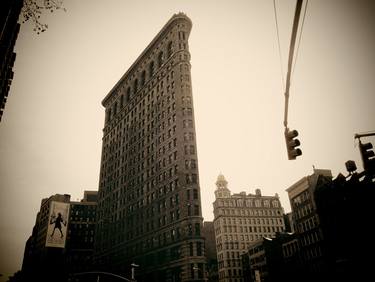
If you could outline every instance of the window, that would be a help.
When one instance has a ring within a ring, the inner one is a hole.
[[[112,114],[116,115],[117,113],[117,102],[115,102],[114,107],[114,112],[113,110],[114,113]]]
[[[169,58],[172,54],[173,52],[173,44],[171,40],[168,44],[167,53]]]
[[[202,254],[202,243],[201,242],[197,242],[196,248],[197,246],[197,256],[201,256]]]
[[[129,86],[127,90],[126,101],[129,101],[131,96],[131,89]]]
[[[109,109],[107,115],[107,121],[109,122],[110,121],[112,117],[111,116],[111,109]]]
[[[195,235],[200,236],[201,232],[200,231],[200,224],[199,223],[195,223]]]
[[[151,78],[154,74],[154,63],[152,60],[149,66],[149,70],[150,76]]]
[[[138,79],[135,79],[134,84],[134,94],[136,94],[138,90]]]
[[[195,216],[199,216],[199,205],[195,205],[194,208],[194,214]]]
[[[188,227],[188,234],[191,236],[193,234],[192,225],[193,224],[189,224]]]
[[[193,191],[193,197],[194,199],[198,199],[198,191],[199,190],[195,189]]]
[[[190,154],[194,154],[195,151],[194,146],[195,145],[190,145]]]
[[[122,108],[124,104],[124,97],[125,96],[121,95],[120,100],[120,108]]]
[[[141,75],[141,86],[143,86],[145,84],[146,80],[146,73],[144,70]]]
[[[163,58],[164,60],[163,56],[163,52],[161,51],[158,56],[158,65],[160,68],[163,62]]]

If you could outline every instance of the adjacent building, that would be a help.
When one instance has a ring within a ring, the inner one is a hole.
[[[22,272],[26,280],[35,281],[46,281],[50,278],[59,279],[63,280],[67,274],[64,258],[65,248],[60,246],[65,245],[66,236],[62,236],[66,233],[67,218],[65,218],[65,226],[62,222],[61,227],[64,226],[64,228],[60,229],[65,231],[61,234],[59,228],[55,229],[53,227],[52,232],[49,232],[54,223],[51,218],[56,218],[56,215],[51,216],[53,204],[54,203],[65,205],[69,205],[70,201],[70,195],[64,194],[58,194],[42,199],[40,209],[36,217],[36,221],[32,231],[32,234],[29,238],[26,243],[22,268]],[[61,239],[59,247],[47,247],[47,241],[55,236],[57,240]],[[60,273],[59,277],[54,277],[54,273]]]
[[[1,31],[0,36],[0,121],[1,121],[13,77],[14,74],[13,69],[16,57],[16,53],[14,52],[14,48],[18,34],[20,29],[20,25],[18,22],[19,17],[23,4],[23,0],[2,0],[0,3],[0,27]]]
[[[298,235],[298,240],[300,245],[301,259],[304,264],[305,272],[307,278],[314,280],[314,277],[322,277],[327,271],[327,265],[326,256],[324,253],[324,239],[316,204],[315,193],[317,188],[332,181],[332,174],[330,170],[316,169],[314,168],[313,174],[302,178],[286,190],[288,194],[291,206],[292,214],[292,220],[294,225],[295,231]]]
[[[212,282],[217,282],[218,280],[218,269],[217,256],[215,234],[214,224],[211,220],[210,222],[206,221],[203,224],[202,234],[205,239],[205,251],[207,263],[206,267],[207,281]]]
[[[94,242],[96,222],[97,195],[97,191],[84,191],[84,198],[80,201],[74,201],[70,202],[70,216],[67,241],[65,258],[66,262],[66,266],[70,274],[93,270],[93,260]]]
[[[274,238],[264,237],[252,243],[245,254],[242,255],[244,277],[244,281],[249,282],[258,282],[262,281],[266,282],[289,281],[302,281],[300,275],[301,271],[300,262],[299,244],[295,234],[293,233],[278,232]]]
[[[174,15],[161,30],[104,99],[102,103],[105,108],[105,122],[103,132],[98,204],[97,228],[95,244],[95,263],[97,268],[130,278],[132,264],[139,265],[135,270],[136,281],[203,281],[205,272],[204,240],[201,233],[202,227],[202,219],[193,103],[188,40],[192,25],[191,21],[183,12]]]
[[[214,223],[218,263],[219,281],[224,282],[244,282],[241,255],[246,252],[251,243],[264,237],[274,238],[276,233],[284,230],[284,212],[277,194],[274,196],[262,196],[260,189],[256,189],[256,194],[247,194],[244,192],[232,195],[227,185],[228,183],[221,173],[217,179],[216,184],[217,188],[215,192],[214,213]]]
[[[360,173],[354,172],[347,176],[340,174],[333,180],[322,185],[315,190],[315,200],[320,221],[320,225],[324,239],[323,245],[325,252],[327,264],[325,277],[329,277],[330,281],[365,281],[373,275],[373,260],[369,259],[375,250],[375,245],[369,232],[369,225],[373,220],[373,200],[375,196],[375,182],[366,175],[366,171]]]
[[[35,224],[31,235],[26,243],[21,275],[25,281],[65,281],[72,274],[85,271],[92,270],[92,262],[94,242],[94,233],[96,222],[97,191],[84,191],[84,197],[81,201],[77,202],[70,201],[70,195],[66,194],[57,194],[49,197],[42,200],[40,209],[37,215]],[[61,217],[61,222],[57,219]]]

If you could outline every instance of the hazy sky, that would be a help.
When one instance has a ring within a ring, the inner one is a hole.
[[[309,1],[296,65],[292,79],[289,109],[289,127],[299,131],[303,155],[294,161],[288,161],[283,131],[284,97],[275,23],[273,0],[228,0],[112,1],[64,0],[65,12],[60,11],[48,14],[41,19],[50,26],[44,34],[36,35],[30,22],[22,26],[16,44],[15,74],[0,127],[0,273],[7,276],[21,268],[25,243],[32,230],[41,199],[57,193],[71,194],[73,200],[81,199],[84,190],[97,190],[98,184],[104,111],[101,101],[174,13],[185,12],[192,20],[193,26],[189,40],[191,56],[192,85],[194,102],[203,215],[205,220],[212,220],[215,182],[220,172],[224,174],[232,192],[252,192],[259,187],[265,195],[279,194],[285,211],[291,210],[285,189],[303,177],[312,173],[312,166],[332,170],[334,177],[340,172],[346,174],[345,161],[352,159],[362,171],[358,147],[353,137],[355,133],[375,130],[375,1]],[[295,0],[276,0],[281,46],[283,72],[285,78]],[[374,138],[367,138],[375,144]]]

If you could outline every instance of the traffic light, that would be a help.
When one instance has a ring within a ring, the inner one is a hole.
[[[291,130],[290,132],[288,128],[286,128],[284,133],[286,142],[288,157],[289,160],[295,160],[297,156],[298,156],[302,155],[302,151],[298,148],[295,148],[300,145],[300,141],[297,139],[293,139],[298,136],[298,131],[296,130]]]
[[[360,140],[359,145],[360,151],[363,163],[364,170],[366,170],[375,169],[375,160],[374,156],[375,156],[373,149],[372,151],[373,145],[370,143],[361,143],[361,141]]]

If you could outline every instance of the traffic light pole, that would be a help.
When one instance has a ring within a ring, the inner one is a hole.
[[[295,160],[297,156],[301,156],[302,152],[299,148],[295,148],[300,145],[299,139],[294,139],[299,133],[295,130],[289,130],[288,125],[288,112],[289,98],[290,82],[292,70],[294,54],[295,44],[298,28],[299,21],[303,0],[297,0],[295,14],[293,23],[291,39],[289,51],[288,67],[285,87],[286,87],[284,95],[285,95],[284,116],[284,125],[285,129],[284,133],[285,137],[288,156],[288,160]]]
[[[290,81],[292,69],[292,65],[294,54],[295,44],[299,21],[303,0],[298,0],[296,6],[295,14],[293,24],[291,39],[289,51],[288,67],[286,81],[286,87],[284,95],[285,95],[284,120],[284,127],[288,129],[288,111],[289,97]]]

